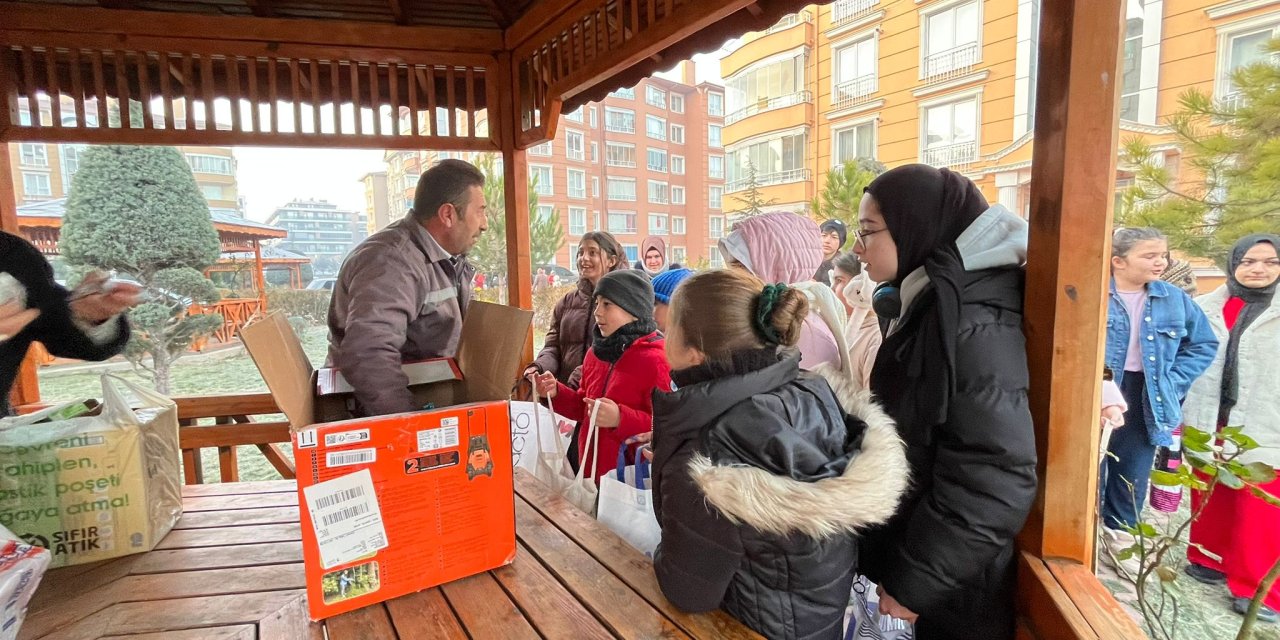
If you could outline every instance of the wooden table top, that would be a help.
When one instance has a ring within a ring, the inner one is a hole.
[[[184,517],[155,550],[109,561],[52,570],[46,575],[31,604],[19,640],[126,638],[133,640],[294,640],[354,640],[575,638],[672,638],[709,639],[760,638],[723,612],[696,615],[681,613],[661,595],[650,561],[596,521],[553,494],[529,474],[516,471],[517,555],[511,565],[315,623],[308,620],[296,489],[293,481],[192,485],[184,488]]]

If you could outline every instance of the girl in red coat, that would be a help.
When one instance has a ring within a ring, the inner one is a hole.
[[[668,393],[671,389],[670,372],[665,355],[663,338],[654,321],[654,290],[647,276],[637,270],[614,271],[602,277],[595,287],[596,304],[594,313],[597,326],[593,344],[584,361],[579,389],[573,389],[557,381],[552,373],[537,375],[538,392],[553,399],[554,410],[564,416],[580,422],[577,445],[580,463],[590,469],[593,461],[587,440],[594,404],[599,403],[595,418],[598,426],[600,459],[595,469],[595,479],[615,469],[617,453],[626,440],[652,430],[652,393],[655,388]]]

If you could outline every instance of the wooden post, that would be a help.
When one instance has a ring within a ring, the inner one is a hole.
[[[20,235],[17,216],[16,190],[14,186],[9,144],[0,137],[0,230],[16,235]],[[10,394],[10,405],[14,407],[40,402],[40,398],[37,373],[37,364],[33,356],[33,349],[28,349],[28,353],[21,364]],[[7,83],[0,83],[1,90],[7,90]]]
[[[499,54],[497,81],[511,90],[500,91],[501,98],[496,113],[503,164],[506,220],[508,304],[525,309],[532,309],[532,270],[528,199],[528,167],[525,150],[517,148],[519,112],[514,98],[519,89],[510,54],[506,52]],[[531,333],[525,347],[524,362],[533,362],[533,344]]]
[[[265,313],[267,305],[266,286],[264,275],[264,268],[260,244],[260,240],[254,239],[253,244],[255,262],[254,283],[259,295],[261,306],[261,311]]]
[[[1095,536],[1099,429],[1098,422],[1111,229],[1117,146],[1118,53],[1123,21],[1122,2],[1093,3],[1082,0],[1045,0],[1042,7],[1031,202],[1029,262],[1027,272],[1025,319],[1031,377],[1031,407],[1036,426],[1040,467],[1039,497],[1020,540],[1024,548],[1041,558],[1060,557],[1091,565]]]

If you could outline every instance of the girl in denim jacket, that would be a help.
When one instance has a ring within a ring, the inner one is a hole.
[[[1122,529],[1136,525],[1143,508],[1156,447],[1172,445],[1172,431],[1181,424],[1181,403],[1192,383],[1205,371],[1217,353],[1218,342],[1203,312],[1184,291],[1159,279],[1167,265],[1167,240],[1159,231],[1149,228],[1118,229],[1113,236],[1112,277],[1109,298],[1105,366],[1113,373],[1127,403],[1123,426],[1113,432],[1101,469],[1103,538],[1112,553],[1103,553],[1103,558],[1114,563],[1114,555],[1133,544],[1133,538]],[[1136,574],[1132,560],[1122,568]]]

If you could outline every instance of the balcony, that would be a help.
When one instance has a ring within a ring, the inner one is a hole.
[[[838,110],[853,107],[868,101],[878,88],[878,78],[876,74],[868,74],[850,81],[837,85],[833,97],[833,108]]]
[[[753,104],[734,111],[725,117],[725,124],[729,125],[754,115],[799,104],[812,102],[812,94],[808,91],[799,91],[788,95],[771,98],[761,98]]]
[[[922,79],[931,83],[949,80],[969,73],[977,62],[980,49],[978,43],[969,43],[958,47],[925,57],[922,64]]]
[[[794,169],[767,173],[757,173],[756,178],[756,186],[765,186],[806,181],[810,179],[810,171],[806,169]],[[728,182],[725,191],[734,192],[745,190],[750,184],[750,178],[744,177]]]
[[[872,13],[875,8],[879,4],[879,0],[837,0],[832,6],[832,27],[837,28],[854,22]]]
[[[923,163],[940,168],[963,169],[977,160],[977,141],[971,141],[955,144],[928,148],[924,150]]]
[[[798,13],[788,14],[784,16],[774,25],[764,31],[765,36],[771,34],[788,29],[803,23],[809,23],[813,20],[811,14],[807,11],[803,11]]]
[[[628,122],[606,122],[606,131],[611,132],[634,134],[636,130],[634,122],[626,123]]]

